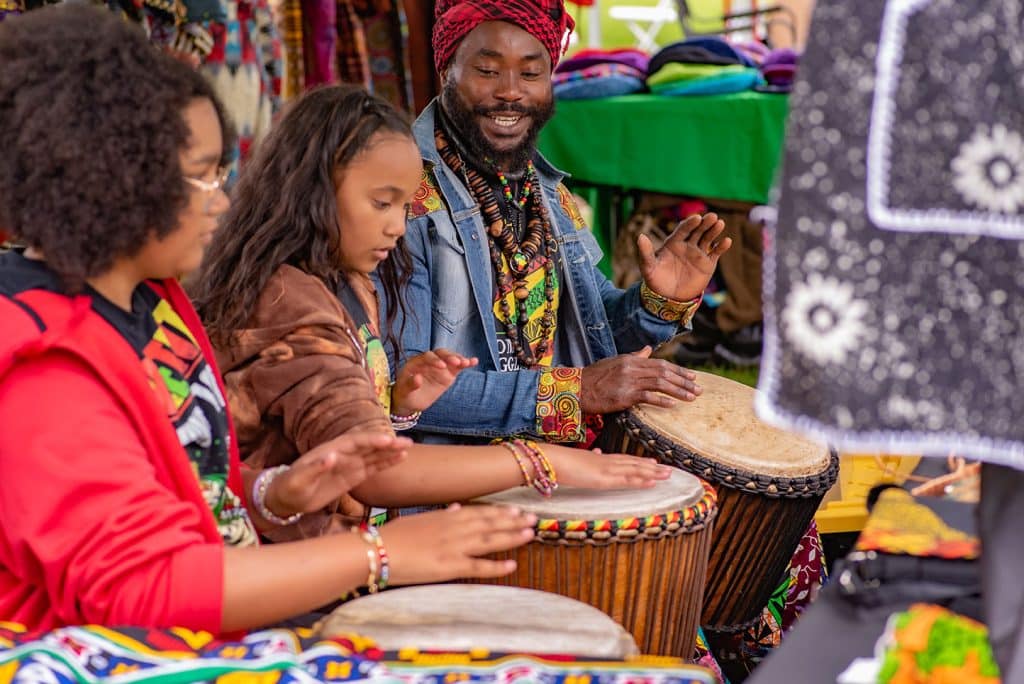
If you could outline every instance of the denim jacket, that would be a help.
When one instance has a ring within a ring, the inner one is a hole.
[[[446,393],[419,418],[418,433],[427,441],[471,441],[509,435],[538,435],[536,411],[541,370],[497,371],[499,358],[493,303],[494,280],[481,210],[460,178],[443,163],[436,149],[434,136],[436,100],[427,107],[414,124],[414,133],[427,169],[414,208],[410,213],[405,242],[413,261],[413,275],[405,294],[408,312],[401,338],[404,359],[431,349],[444,348],[479,358],[479,366],[462,372]],[[661,343],[681,331],[679,324],[660,319],[641,306],[639,283],[624,291],[617,288],[595,267],[603,255],[595,239],[580,217],[568,191],[560,184],[565,175],[541,158],[535,165],[545,206],[553,224],[562,283],[562,295],[557,319],[560,330],[557,338],[570,348],[557,350],[559,358],[581,367],[607,357]],[[404,325],[400,314],[395,325]]]

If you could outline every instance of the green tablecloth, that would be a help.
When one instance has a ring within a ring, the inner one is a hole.
[[[781,153],[788,97],[749,91],[730,95],[666,97],[653,95],[635,95],[603,99],[558,101],[556,114],[542,132],[539,148],[554,165],[570,173],[576,181],[622,188],[758,203],[766,203]]]

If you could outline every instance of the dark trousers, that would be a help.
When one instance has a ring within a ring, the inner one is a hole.
[[[1024,563],[1024,472],[1008,467],[983,464],[981,479],[981,496],[977,511],[979,534],[982,544],[981,569],[984,614],[995,658],[1000,668],[1003,682],[1024,682],[1024,583],[1020,580]]]

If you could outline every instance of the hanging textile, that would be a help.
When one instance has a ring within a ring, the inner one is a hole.
[[[805,58],[792,96],[778,225],[765,265],[765,349],[758,406],[763,416],[777,424],[815,433],[847,449],[889,453],[960,454],[1024,469],[1024,296],[1024,99],[1021,3],[1017,0],[892,0],[876,3],[852,3],[833,0],[818,3]]]

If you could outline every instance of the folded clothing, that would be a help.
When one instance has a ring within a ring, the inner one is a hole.
[[[552,78],[552,82],[555,86],[569,82],[603,77],[612,75],[625,76],[642,80],[646,77],[643,71],[626,65],[610,63],[599,63],[587,67],[565,72],[556,72]]]
[[[673,63],[731,65],[739,65],[756,68],[757,64],[751,56],[737,49],[723,38],[712,36],[700,36],[670,44],[653,55],[650,60],[647,72],[653,74],[661,70],[666,64]]]
[[[647,74],[650,56],[644,51],[628,48],[618,49],[586,49],[576,52],[573,56],[563,60],[556,66],[555,73],[569,73],[600,64],[619,64],[636,69]]]
[[[602,63],[567,73],[556,73],[553,78],[554,96],[559,99],[590,99],[630,94],[644,90],[644,74],[640,70],[621,64]]]
[[[745,68],[741,71],[725,73],[692,80],[671,83],[651,89],[655,94],[667,96],[692,95],[717,95],[734,93],[752,89],[762,82],[761,77],[757,69]]]
[[[710,94],[725,94],[750,89],[762,81],[758,69],[739,65],[719,66],[715,65],[670,63],[647,78],[647,85],[653,93],[664,95]]]

